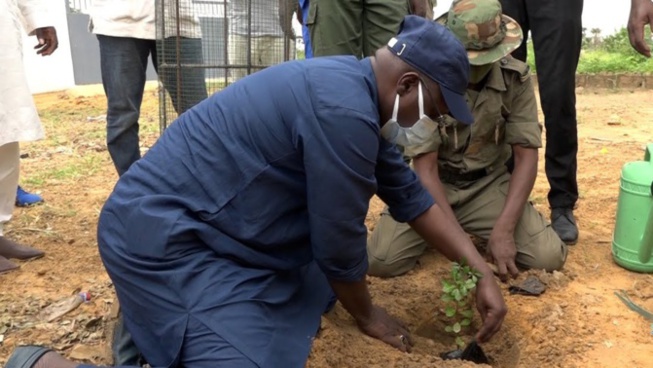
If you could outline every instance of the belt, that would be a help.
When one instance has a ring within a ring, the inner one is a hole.
[[[439,168],[439,177],[441,181],[451,184],[465,182],[474,182],[479,180],[483,178],[489,174],[485,169],[476,170],[464,173],[459,172],[454,170],[450,170],[442,168]]]

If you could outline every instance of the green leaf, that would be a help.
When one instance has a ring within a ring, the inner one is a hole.
[[[464,319],[460,322],[461,326],[469,326],[471,324],[471,320],[466,318]]]
[[[473,311],[471,310],[462,310],[458,312],[464,317],[467,318],[472,318],[473,316]]]
[[[450,293],[455,287],[454,285],[444,282],[443,281],[443,286],[442,291],[445,293]]]
[[[461,324],[457,322],[452,326],[453,332],[458,333],[461,331]]]
[[[449,294],[444,294],[441,296],[441,300],[445,302],[452,302],[454,300],[452,296]]]
[[[454,307],[450,306],[447,306],[445,310],[445,315],[448,317],[453,317],[456,313],[456,309]]]
[[[471,290],[472,289],[476,286],[476,284],[472,279],[468,279],[465,284],[466,288]]]
[[[462,298],[462,296],[459,289],[455,289],[452,291],[452,295],[453,297],[456,301],[460,301]]]
[[[465,344],[465,342],[462,337],[458,336],[455,340],[456,343],[461,349],[464,348]]]
[[[453,331],[453,327],[451,326],[446,326],[445,328],[445,332],[448,332],[449,333]]]

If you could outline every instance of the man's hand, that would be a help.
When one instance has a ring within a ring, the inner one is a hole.
[[[485,275],[478,281],[476,289],[476,300],[477,308],[483,321],[483,325],[477,334],[475,339],[480,343],[488,342],[500,329],[507,312],[507,308],[504,302],[500,289],[494,280],[493,275],[490,273]]]
[[[651,51],[644,38],[644,27],[648,24],[650,28],[653,28],[653,2],[650,0],[631,0],[631,5],[630,14],[627,27],[630,41],[631,44],[634,49],[641,54],[647,57],[651,57]]]
[[[43,27],[35,30],[36,36],[38,40],[38,44],[34,47],[39,55],[46,56],[51,55],[58,47],[58,40],[55,27]]]
[[[413,341],[407,328],[401,321],[391,316],[382,308],[374,305],[369,319],[356,322],[360,330],[371,337],[378,339],[404,352],[410,352],[413,345]]]
[[[416,15],[422,17],[426,17],[427,13],[427,1],[425,0],[410,0],[409,2],[410,6],[410,10],[411,14]]]
[[[512,231],[504,230],[499,227],[495,227],[489,238],[487,249],[487,254],[489,258],[498,268],[498,275],[503,282],[507,281],[509,273],[513,278],[518,276],[519,272],[515,264],[516,250],[516,246],[514,240],[514,234]]]

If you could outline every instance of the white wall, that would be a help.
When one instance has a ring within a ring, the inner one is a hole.
[[[29,37],[23,31],[23,54],[24,64],[29,86],[32,93],[39,93],[63,90],[75,86],[74,79],[73,68],[66,15],[66,5],[65,1],[57,0],[51,0],[51,4],[53,25],[56,29],[59,42],[59,47],[52,55],[45,57],[36,54],[34,47],[37,43],[36,36]]]

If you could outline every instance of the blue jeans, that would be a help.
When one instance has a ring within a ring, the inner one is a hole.
[[[120,176],[140,157],[139,136],[139,118],[145,83],[148,58],[152,55],[153,64],[158,72],[158,58],[174,65],[176,53],[176,39],[165,39],[165,53],[157,58],[157,45],[160,41],[98,35],[100,49],[102,81],[108,102],[107,115],[107,148]],[[204,70],[197,68],[182,68],[179,75],[182,85],[178,86],[177,76],[174,70],[162,74],[161,79],[173,102],[173,106],[179,115],[207,97]],[[141,359],[139,352],[122,322],[122,316],[119,317],[111,345],[116,365],[139,365]],[[182,38],[180,44],[181,62],[199,64],[203,63],[201,39]],[[177,94],[179,86],[183,93]]]
[[[165,42],[165,53],[158,58],[174,65],[176,61],[176,39],[172,38],[161,41],[97,35],[100,49],[102,81],[108,102],[107,115],[107,147],[119,175],[123,174],[136,161],[140,159],[139,138],[139,118],[145,83],[148,58],[152,55],[153,65],[158,72],[157,46],[161,46],[161,42]],[[176,111],[179,115],[207,97],[204,68],[186,68],[182,67],[178,77],[175,69],[163,73],[161,80],[171,98]],[[181,63],[203,64],[201,39],[181,38],[180,43]]]
[[[120,312],[112,337],[111,346],[115,366],[136,366],[140,367],[144,364],[142,355],[133,341],[130,333],[125,328],[122,316]]]

